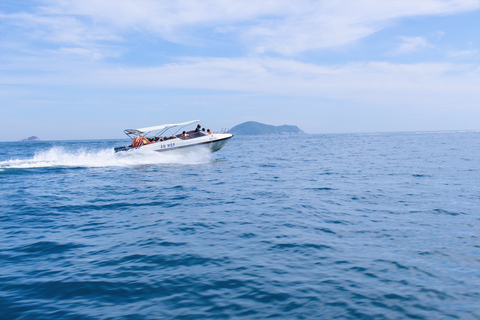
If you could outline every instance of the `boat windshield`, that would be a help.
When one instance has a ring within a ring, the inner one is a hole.
[[[196,131],[198,132],[192,131],[187,131],[189,132],[184,132],[180,134],[176,135],[176,137],[181,139],[184,140],[201,137],[206,135],[207,134],[201,131]]]

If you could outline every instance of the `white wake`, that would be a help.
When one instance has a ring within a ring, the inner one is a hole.
[[[180,150],[173,152],[166,152],[162,153],[154,152],[136,152],[138,150],[116,153],[111,149],[98,150],[94,151],[82,149],[76,150],[67,150],[62,147],[53,147],[48,150],[37,152],[31,159],[16,159],[4,161],[0,161],[0,169],[27,168],[56,167],[114,167],[131,166],[151,164],[199,164],[211,162],[212,156],[210,150],[206,148],[200,147]]]

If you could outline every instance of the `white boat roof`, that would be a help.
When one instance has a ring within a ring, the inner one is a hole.
[[[167,124],[142,128],[136,129],[126,129],[125,132],[128,133],[150,133],[148,132],[163,130],[169,128],[180,126],[185,126],[201,121],[199,120],[193,120],[191,121],[174,124]]]

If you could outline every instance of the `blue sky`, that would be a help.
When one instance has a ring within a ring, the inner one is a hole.
[[[287,0],[243,1],[221,0],[186,1],[124,0],[41,1],[1,0],[0,5],[0,141],[14,141],[32,135],[40,136],[41,140],[123,138],[123,129],[200,119],[203,125],[214,130],[252,120],[275,125],[289,124],[298,126],[308,133],[456,130],[480,129],[480,0]]]

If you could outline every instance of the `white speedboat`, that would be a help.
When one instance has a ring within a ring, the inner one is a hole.
[[[208,147],[212,152],[219,151],[233,135],[224,131],[214,133],[203,129],[198,125],[196,129],[188,131],[182,131],[183,128],[199,122],[199,119],[187,122],[175,124],[167,124],[156,126],[137,129],[128,129],[124,130],[125,134],[132,139],[132,144],[128,146],[116,147],[114,152],[127,151],[137,149],[144,151],[152,151],[159,152],[170,151],[199,146],[203,146]]]

